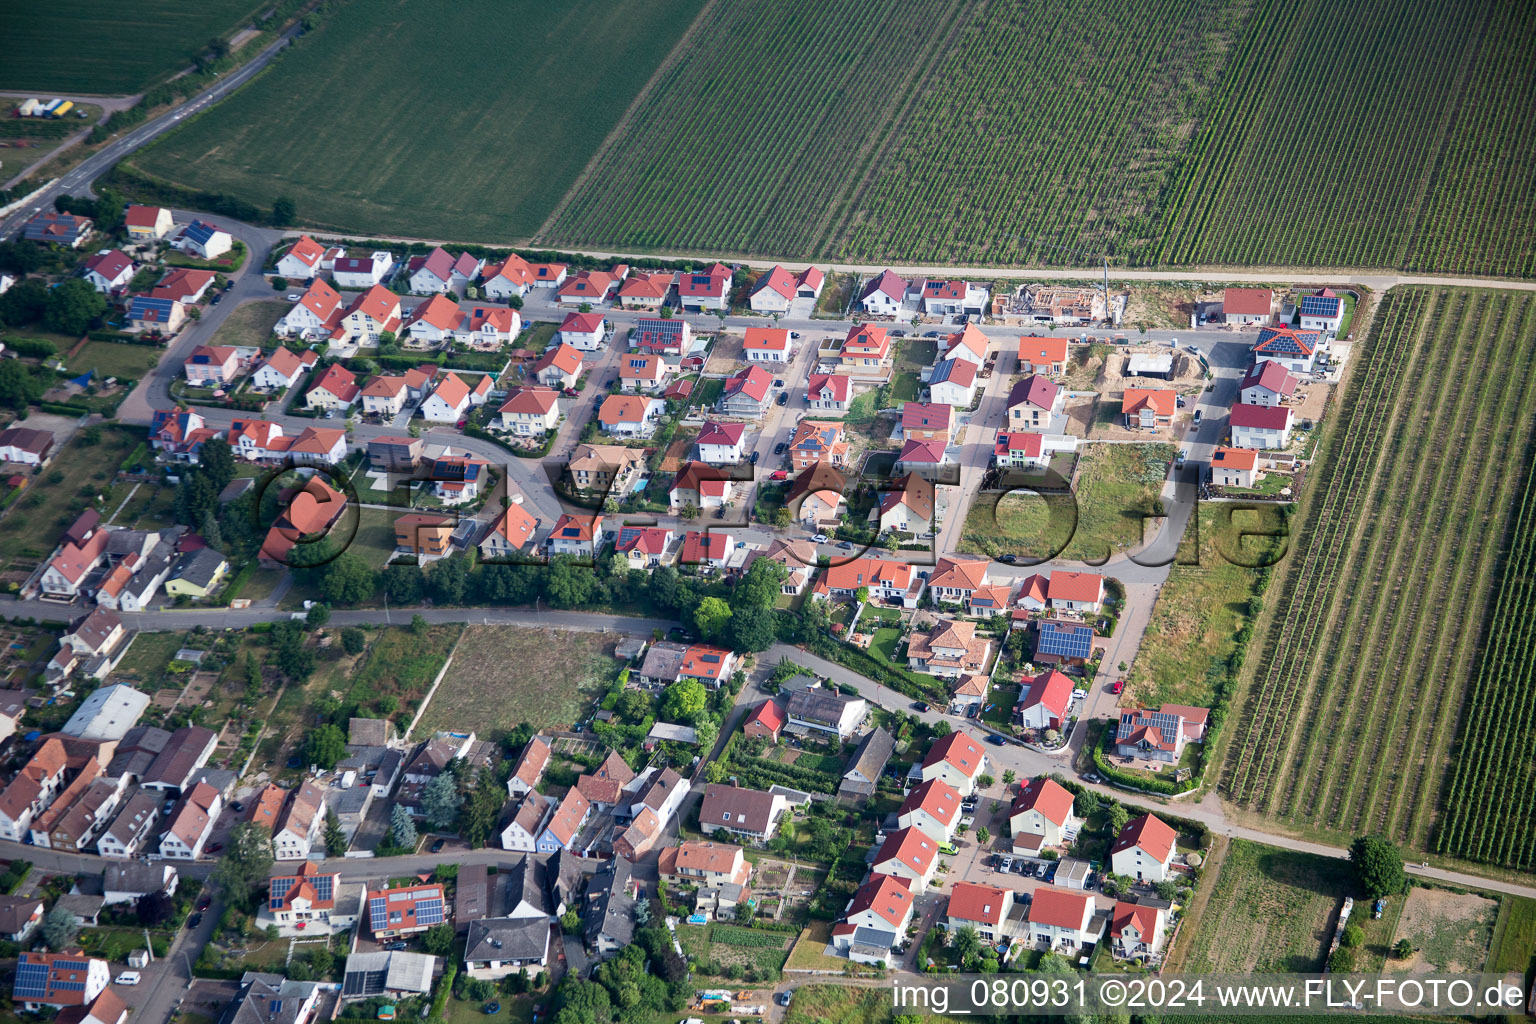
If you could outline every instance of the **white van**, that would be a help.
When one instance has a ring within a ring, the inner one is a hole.
[[[115,984],[127,986],[133,986],[139,984],[141,979],[140,973],[136,971],[124,971],[119,974],[115,980]]]

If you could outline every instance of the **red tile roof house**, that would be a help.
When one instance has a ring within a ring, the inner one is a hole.
[[[621,283],[628,274],[628,267],[621,263],[611,273],[606,271],[580,271],[559,286],[556,293],[558,303],[562,305],[585,305],[598,306],[614,297]]]
[[[976,779],[986,771],[988,761],[981,747],[965,734],[956,732],[935,741],[930,747],[923,761],[922,778],[926,781],[937,778],[942,780],[965,796],[969,796],[975,789]]]
[[[602,516],[574,516],[565,512],[557,521],[547,540],[551,555],[569,555],[591,558],[606,544]]]
[[[567,315],[558,328],[558,338],[559,342],[583,352],[599,350],[608,334],[608,323],[600,313],[573,312]]]
[[[464,314],[455,301],[448,296],[439,294],[418,305],[403,323],[403,342],[407,348],[427,349],[439,347],[453,338],[463,320]]]
[[[537,525],[537,520],[519,505],[514,504],[508,506],[492,524],[478,543],[482,562],[489,563],[498,561],[513,562],[517,553],[522,551],[534,536]]]
[[[658,527],[644,527],[630,526],[621,528],[615,546],[616,553],[624,556],[630,568],[644,570],[657,568],[667,560],[668,550],[672,543],[675,534],[669,529]]]
[[[786,721],[782,698],[770,698],[757,705],[748,716],[742,727],[743,733],[750,738],[763,738],[776,744]]]
[[[794,275],[777,264],[770,271],[761,275],[753,285],[749,299],[749,306],[755,312],[767,314],[781,314],[789,312],[791,302],[798,298],[819,298],[825,279],[824,273],[813,266]]]
[[[887,269],[869,281],[860,294],[859,303],[864,312],[878,316],[894,316],[900,313],[906,295],[909,288],[908,282]]]
[[[995,439],[993,456],[994,464],[1001,469],[1043,469],[1050,465],[1050,457],[1045,448],[1043,434],[1032,431],[1012,431],[1000,430]]]
[[[1065,373],[1068,354],[1068,340],[1064,337],[1020,336],[1018,346],[1019,372],[1030,372],[1060,376]]]
[[[1032,945],[1045,947],[1053,951],[1072,952],[1097,942],[1102,935],[1107,923],[1105,919],[1096,914],[1095,901],[1091,894],[1044,886],[1036,888],[1027,914],[1028,928],[1027,938]]]
[[[914,915],[914,897],[903,879],[876,873],[865,881],[850,900],[844,911],[843,919],[832,928],[829,953],[845,956],[853,961],[887,967],[893,966],[893,947],[902,941]]]
[[[1239,382],[1239,402],[1247,405],[1266,406],[1275,406],[1287,401],[1295,395],[1299,380],[1279,363],[1272,360],[1262,360],[1253,366]]]
[[[558,401],[560,393],[551,388],[537,387],[516,387],[509,390],[505,400],[498,409],[501,429],[519,436],[542,436],[557,425],[559,417]]]
[[[668,295],[676,282],[676,272],[655,272],[633,271],[620,287],[618,294],[619,305],[627,309],[658,310],[666,301]]]
[[[733,497],[734,485],[729,472],[725,469],[700,462],[689,462],[679,471],[669,492],[669,504],[674,509],[682,509],[691,506],[696,509],[712,509],[728,504]]]
[[[576,385],[582,370],[582,353],[573,346],[561,342],[548,349],[529,369],[529,374],[542,384],[549,387],[572,388]]]
[[[603,432],[616,436],[644,438],[652,435],[665,411],[665,402],[658,398],[635,395],[614,394],[606,397],[598,408],[598,421]]]
[[[936,842],[948,842],[953,835],[962,817],[962,798],[959,792],[938,777],[920,784],[909,792],[899,809],[897,823],[900,828],[916,828]]]
[[[1022,935],[1024,930],[1023,905],[1015,903],[1013,890],[969,882],[956,882],[950,896],[946,912],[950,935],[963,927],[971,927],[984,942],[992,944],[1006,938]]]
[[[1219,447],[1213,452],[1210,462],[1210,482],[1216,486],[1243,488],[1252,488],[1261,474],[1258,469],[1259,453],[1255,450]]]
[[[909,401],[903,404],[900,423],[902,441],[919,440],[938,441],[947,444],[950,436],[955,408],[946,404],[928,403]]]
[[[218,387],[230,382],[254,362],[251,349],[242,349],[231,346],[200,346],[193,349],[183,366],[184,378],[193,386]]]
[[[752,327],[746,330],[743,345],[743,355],[748,362],[771,363],[783,364],[792,361],[794,352],[790,337],[790,332],[786,329]]]
[[[700,461],[712,465],[728,465],[740,462],[742,457],[741,444],[745,429],[743,423],[707,421],[701,430],[696,440],[698,447]]]
[[[124,224],[131,239],[135,241],[148,241],[163,238],[174,228],[174,220],[171,211],[165,207],[138,205],[128,205],[124,219]]]
[[[694,644],[689,646],[685,652],[678,672],[679,680],[691,680],[699,682],[710,689],[717,689],[726,683],[739,665],[739,656],[728,650],[703,644]]]
[[[1244,326],[1269,323],[1273,313],[1273,293],[1271,289],[1263,288],[1247,288],[1233,287],[1225,289],[1223,297],[1223,318],[1228,325]]]
[[[60,952],[22,952],[18,959],[13,990],[13,1001],[31,1012],[47,1007],[79,1007],[94,1003],[107,989],[110,979],[110,969],[107,961],[86,956],[79,948]]]
[[[1170,424],[1176,410],[1176,393],[1169,389],[1127,388],[1122,396],[1122,415],[1126,426],[1135,429],[1153,429]]]
[[[135,265],[132,259],[118,249],[101,250],[86,260],[84,264],[83,278],[97,291],[106,294],[116,294],[125,289],[134,276]]]
[[[461,253],[456,259],[439,245],[426,255],[413,257],[407,262],[406,271],[409,288],[412,294],[421,295],[441,294],[452,291],[460,291],[476,279],[482,267],[482,262],[467,253]]]
[[[1166,913],[1161,907],[1116,901],[1109,930],[1112,952],[1115,958],[1149,960],[1157,958],[1163,950],[1166,927]]]
[[[912,890],[921,891],[927,886],[938,865],[939,843],[915,827],[907,827],[890,834],[878,850],[871,864],[871,872],[889,875],[908,881]]]
[[[1283,449],[1289,444],[1294,420],[1292,407],[1287,406],[1275,407],[1253,406],[1239,403],[1233,406],[1229,419],[1232,447],[1260,450],[1274,450]]]
[[[1128,822],[1111,848],[1111,863],[1113,873],[1148,882],[1163,881],[1170,876],[1176,848],[1177,835],[1174,829],[1148,812]]]
[[[1049,777],[1042,776],[1024,781],[1010,808],[1010,829],[1014,836],[1031,835],[1040,837],[1040,846],[1064,846],[1072,841],[1081,827],[1083,820],[1074,815],[1074,798],[1071,792]]]
[[[362,390],[354,373],[338,363],[333,363],[320,373],[305,396],[306,409],[315,410],[345,410],[358,400]]]
[[[913,474],[935,483],[940,483],[946,472],[945,467],[953,466],[954,462],[945,444],[938,441],[909,440],[905,442],[893,466],[893,472],[902,475]]]
[[[986,310],[989,300],[989,288],[961,280],[942,281],[938,280],[926,280],[922,289],[922,300],[924,312],[930,315],[981,314]]]
[[[812,373],[809,378],[806,393],[808,406],[814,410],[845,412],[849,409],[852,379],[845,375],[825,373]]]
[[[1209,714],[1209,709],[1165,703],[1157,710],[1141,709],[1122,709],[1115,739],[1116,751],[1120,756],[1138,757],[1172,763],[1178,762],[1187,742],[1203,742]]]
[[[447,919],[445,896],[442,885],[434,884],[369,891],[367,895],[366,906],[370,932],[376,940],[423,932]]]
[[[310,281],[321,272],[321,264],[325,251],[324,247],[307,235],[301,235],[276,262],[276,270],[277,274],[291,281]]]
[[[728,532],[720,531],[687,531],[684,536],[684,541],[679,558],[679,566],[698,566],[703,573],[725,568],[731,552],[732,538]]]
[[[290,388],[317,363],[317,354],[312,350],[307,349],[300,353],[286,347],[278,347],[269,354],[252,375],[251,384],[255,387],[276,391]]]
[[[772,374],[761,366],[753,365],[739,372],[727,379],[718,404],[719,409],[723,414],[752,418],[761,417],[770,406],[770,394],[773,378]]]
[[[727,309],[733,276],[732,270],[723,264],[717,263],[706,270],[692,273],[680,273],[677,286],[680,306],[688,311],[721,310]]]
[[[186,268],[173,268],[158,281],[150,293],[153,298],[167,298],[187,304],[193,304],[202,301],[207,290],[217,278],[216,272]]]
[[[1025,728],[1037,730],[1061,730],[1066,721],[1074,686],[1069,678],[1053,668],[1028,680],[1016,709],[1018,719]]]
[[[637,352],[631,352],[620,357],[619,382],[621,390],[628,393],[643,391],[655,392],[662,387],[669,375],[670,369],[664,357],[658,354]]]
[[[1100,574],[1055,570],[1050,573],[1048,588],[1048,597],[1052,608],[1061,611],[1096,613],[1102,608],[1104,596],[1104,579]]]
[[[299,301],[274,327],[274,332],[281,336],[313,341],[327,336],[339,324],[343,307],[339,293],[323,280],[317,279],[311,282]]]
[[[508,796],[515,798],[533,791],[538,784],[551,758],[552,749],[548,740],[537,735],[530,739],[507,782]]]
[[[1060,414],[1064,405],[1064,391],[1058,385],[1042,376],[1035,374],[1017,382],[1011,390],[1007,402],[1009,430],[1047,430],[1054,417]]]

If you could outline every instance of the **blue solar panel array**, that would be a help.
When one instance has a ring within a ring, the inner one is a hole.
[[[421,925],[434,925],[440,923],[444,920],[444,905],[442,900],[434,897],[426,900],[421,900],[416,903],[416,924]]]
[[[33,1001],[44,998],[47,993],[47,981],[49,970],[46,965],[33,963],[18,963],[13,993],[16,1000]]]
[[[1057,629],[1052,623],[1042,623],[1036,653],[1069,658],[1087,658],[1091,655],[1093,631],[1087,628]]]
[[[1341,300],[1336,296],[1308,295],[1301,299],[1300,310],[1302,316],[1318,316],[1331,317],[1338,314]]]

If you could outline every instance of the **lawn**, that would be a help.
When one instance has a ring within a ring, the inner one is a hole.
[[[181,0],[140,0],[129,7],[103,0],[71,0],[67,3],[29,3],[7,5],[5,61],[0,62],[0,88],[122,96],[139,91],[162,75],[187,67],[212,36],[228,35],[269,4],[242,0],[206,0],[190,5]]]
[[[598,694],[611,682],[617,667],[611,656],[614,641],[601,635],[505,626],[468,626],[460,642],[453,663],[418,726],[418,735],[449,728],[474,728],[482,733],[511,728],[524,721],[538,728],[567,727],[576,722]]]
[[[497,1014],[486,1014],[483,1008],[486,1003],[470,1000],[465,1000],[450,996],[445,1007],[444,1020],[447,1024],[486,1024],[490,1022],[497,1024],[531,1024],[536,999],[532,995],[510,996],[499,993],[493,1000],[501,1005]]]
[[[225,320],[215,332],[209,344],[234,346],[269,347],[274,325],[288,312],[292,304],[276,300],[256,300],[241,304],[230,312]]]
[[[531,236],[555,207],[703,5],[701,0],[640,0],[620,5],[578,0],[553,7],[535,0],[428,0],[405,7],[383,0],[357,0],[329,11],[323,25],[249,86],[135,159],[135,165],[156,176],[196,187],[229,192],[266,207],[279,195],[292,196],[303,224],[385,234],[487,241]],[[432,130],[400,112],[432,110]]]
[[[1286,852],[1236,839],[1230,845],[1202,914],[1185,922],[1185,930],[1194,929],[1184,956],[1184,971],[1212,973],[1313,972],[1321,969],[1336,915],[1349,886],[1349,877],[1336,860]]]
[[[1150,514],[1176,450],[1170,444],[1090,445],[1083,447],[1075,495],[1043,495],[1018,491],[978,495],[968,513],[962,536],[967,549],[994,557],[1011,552],[1023,559],[1097,560],[1142,542],[1144,524],[1149,538],[1155,531],[1155,523],[1148,524],[1144,516]]]
[[[138,444],[135,434],[109,428],[101,430],[101,440],[92,446],[80,432],[55,457],[51,465],[38,476],[29,478],[28,488],[0,521],[0,570],[31,568],[48,556],[65,530],[91,504],[96,494],[106,494],[119,466]]]
[[[157,364],[164,351],[158,347],[92,340],[67,361],[70,373],[81,374],[91,371],[95,372],[94,381],[99,382],[108,377],[116,377],[121,380],[138,381]]]
[[[386,696],[397,700],[402,723],[408,721],[433,683],[464,628],[461,624],[431,625],[421,636],[408,627],[387,628],[370,633],[369,646],[343,684],[337,687],[342,693],[343,703],[353,703],[364,709]]]
[[[177,651],[184,646],[185,634],[181,632],[142,632],[137,634],[128,650],[111,675],[113,681],[138,682],[141,689],[151,690],[167,683],[166,667]]]
[[[1178,558],[1158,596],[1135,661],[1126,676],[1128,690],[1121,702],[1131,706],[1156,706],[1166,702],[1211,707],[1225,685],[1239,630],[1256,619],[1262,599],[1262,585],[1269,575],[1260,568],[1288,548],[1288,538],[1240,537],[1244,530],[1251,534],[1285,529],[1286,513],[1273,505],[1236,513],[1231,503],[1206,503],[1199,507],[1197,562],[1195,530],[1186,530]]]
[[[1521,973],[1529,983],[1536,965],[1536,899],[1511,896],[1504,896],[1502,901],[1493,939],[1491,952],[1486,970],[1496,973],[1512,972]]]

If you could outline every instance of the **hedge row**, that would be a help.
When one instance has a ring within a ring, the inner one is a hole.
[[[103,330],[87,332],[87,337],[92,340],[149,347],[164,347],[165,338],[151,338],[145,335]]]

